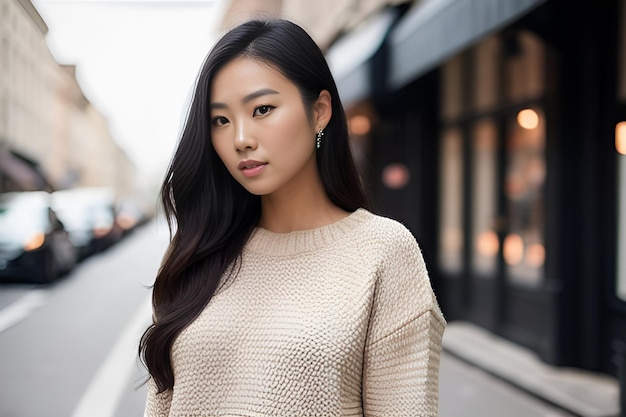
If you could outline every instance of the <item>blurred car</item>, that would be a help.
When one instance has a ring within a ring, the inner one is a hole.
[[[77,188],[55,191],[52,195],[52,206],[70,234],[71,241],[79,250],[80,257],[84,258],[109,247],[121,239],[123,233],[120,226],[115,222],[115,199],[113,190],[107,187],[79,187]]]
[[[70,271],[75,265],[77,261],[77,253],[70,240],[68,233],[50,206],[51,200],[50,194],[46,192],[23,192],[0,193],[0,278],[13,281],[17,280],[36,283],[47,283]]]
[[[124,235],[128,234],[136,228],[146,223],[150,218],[146,212],[141,206],[139,202],[130,198],[126,198],[119,202],[116,209],[116,221],[123,231]]]

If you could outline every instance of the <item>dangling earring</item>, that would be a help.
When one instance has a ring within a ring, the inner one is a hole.
[[[324,136],[324,133],[322,128],[320,128],[317,133],[316,138],[316,148],[319,149],[321,145],[321,141],[323,136]]]

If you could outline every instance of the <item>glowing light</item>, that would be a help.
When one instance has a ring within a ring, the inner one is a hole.
[[[410,177],[408,169],[404,164],[398,163],[391,163],[386,166],[383,170],[382,175],[382,181],[384,185],[391,189],[398,189],[402,188],[408,184]]]
[[[505,238],[503,246],[503,254],[505,262],[509,265],[512,266],[519,264],[522,260],[524,255],[524,243],[522,237],[516,234],[510,234]]]
[[[499,242],[497,234],[493,231],[483,231],[477,238],[476,244],[478,253],[483,256],[488,257],[496,256],[499,249]]]
[[[523,109],[518,113],[517,118],[518,124],[523,128],[530,130],[534,129],[538,126],[539,122],[539,116],[535,110],[529,109]]]
[[[442,235],[442,239],[443,247],[446,251],[456,251],[462,247],[463,239],[463,234],[459,229],[455,228],[448,228],[443,231]]]
[[[101,226],[102,227],[97,227],[93,229],[93,233],[96,238],[102,238],[106,236],[111,230],[111,227]]]
[[[622,121],[616,125],[615,134],[615,145],[617,152],[623,155],[626,155],[626,121]]]
[[[351,117],[349,121],[349,127],[350,133],[355,134],[353,135],[361,136],[365,135],[369,133],[371,128],[371,123],[370,119],[366,116],[362,115],[356,115]]]
[[[33,251],[40,248],[44,244],[45,240],[45,235],[42,233],[37,233],[29,238],[24,245],[24,250],[27,251]]]
[[[526,263],[530,266],[539,268],[543,266],[545,261],[545,248],[541,243],[536,243],[528,246],[526,250]]]

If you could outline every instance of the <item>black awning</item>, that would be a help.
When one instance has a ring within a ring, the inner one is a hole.
[[[11,189],[26,191],[35,191],[44,190],[51,191],[52,187],[37,168],[34,163],[3,146],[0,146],[0,175],[9,179],[15,184]],[[2,184],[0,184],[0,191],[2,191]]]
[[[486,35],[503,27],[530,11],[546,0],[422,0],[404,15],[400,22],[395,26],[389,35],[390,51],[390,69],[388,81],[388,87],[395,89],[402,87]]]
[[[398,10],[392,8],[388,8],[368,19],[353,31],[341,38],[331,46],[326,54],[327,61],[335,79],[343,106],[347,107],[371,95],[371,85],[370,60],[380,48],[397,18]]]

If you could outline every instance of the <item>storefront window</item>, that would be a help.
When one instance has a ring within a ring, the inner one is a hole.
[[[617,152],[617,188],[617,199],[618,203],[617,218],[618,231],[617,252],[617,276],[616,293],[619,298],[626,301],[626,190],[626,121],[616,124],[615,135],[615,149]]]
[[[618,233],[617,256],[617,282],[616,289],[617,295],[621,300],[626,301],[626,155],[620,154],[618,156],[618,215]]]
[[[461,114],[463,103],[462,90],[463,61],[461,56],[457,56],[449,61],[443,68],[442,79],[442,89],[441,112],[444,118],[449,120],[459,116]]]
[[[543,43],[537,36],[527,31],[520,31],[510,35],[504,40],[503,52],[507,58],[506,83],[506,95],[509,100],[514,101],[520,101],[529,99],[533,99],[541,95],[545,89],[544,70],[545,56],[545,51]]]
[[[508,230],[503,242],[503,255],[508,279],[518,284],[537,285],[544,279],[545,250],[544,227],[544,188],[546,173],[545,148],[545,125],[543,112],[536,108],[528,108],[520,111],[508,123],[506,146],[507,146],[507,155],[505,179],[505,192],[508,215]]]
[[[497,206],[497,134],[496,125],[491,118],[482,120],[475,124],[472,130],[472,188],[473,192],[472,201],[472,234],[471,263],[472,271],[479,276],[493,278],[497,270],[497,256],[499,252],[499,238],[496,230]]]
[[[622,121],[616,126],[615,135],[615,147],[618,154],[617,169],[617,194],[618,202],[617,221],[618,227],[617,258],[617,275],[616,292],[618,297],[622,300],[626,301],[626,121]],[[621,1],[620,48],[620,59],[619,100],[626,103],[626,0]]]
[[[479,43],[473,51],[473,66],[474,84],[472,104],[476,111],[485,111],[493,108],[498,104],[499,94],[499,59],[501,48],[501,42],[497,36],[492,36]]]
[[[453,128],[445,130],[442,137],[441,162],[441,186],[440,203],[439,248],[438,260],[441,270],[450,273],[456,273],[461,272],[463,265],[463,165],[463,150],[461,133],[458,129]]]

